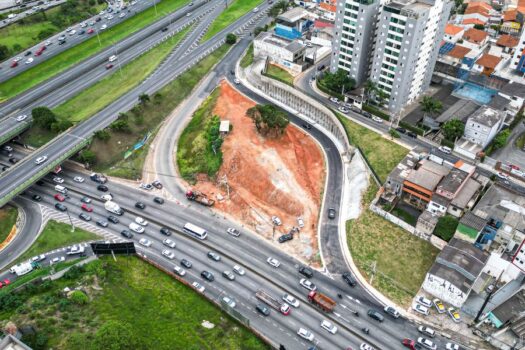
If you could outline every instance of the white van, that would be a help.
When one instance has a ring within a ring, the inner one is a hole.
[[[55,188],[56,191],[63,194],[67,194],[68,191],[67,188],[61,185],[56,185]]]
[[[136,223],[133,222],[129,224],[129,229],[135,232],[140,233],[144,233],[144,227]]]
[[[113,55],[109,57],[109,62],[112,62],[116,60],[117,58],[117,56],[115,55]]]

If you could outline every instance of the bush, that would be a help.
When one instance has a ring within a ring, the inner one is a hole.
[[[52,126],[57,120],[57,118],[53,111],[46,107],[35,107],[31,112],[33,120],[35,124],[43,129],[51,130]]]
[[[448,242],[453,236],[457,227],[459,222],[456,218],[451,215],[446,215],[439,218],[436,226],[434,230],[434,235],[435,235]]]
[[[452,149],[453,149],[455,145],[454,146],[454,142],[448,140],[444,138],[444,139],[441,140],[441,145],[446,146]]]
[[[96,163],[96,155],[93,151],[89,150],[86,149],[86,150],[81,151],[78,157],[79,161],[83,163],[94,164]]]
[[[227,44],[232,45],[236,43],[237,41],[237,36],[234,34],[233,33],[229,33],[228,35],[227,33],[226,42]]]
[[[108,141],[111,137],[111,133],[108,130],[104,129],[103,130],[99,130],[94,133],[94,137],[97,139],[104,141]]]
[[[257,105],[247,110],[247,114],[254,122],[256,128],[258,132],[265,136],[275,136],[283,134],[289,122],[288,118],[286,113],[277,107],[273,105]]]
[[[411,131],[421,136],[424,134],[424,130],[418,127],[408,123],[401,121],[399,122],[399,126]]]
[[[511,123],[510,122],[509,129],[512,130],[513,130],[522,120],[523,122],[524,114],[522,113],[520,113],[516,115]]]
[[[111,320],[103,324],[96,332],[93,343],[95,349],[120,350],[135,349],[140,348],[138,340],[131,326],[127,323]]]
[[[85,293],[81,291],[77,290],[75,291],[73,291],[70,296],[72,302],[78,305],[84,305],[88,303],[89,299]]]
[[[390,119],[390,116],[386,113],[368,104],[364,104],[362,109],[383,119],[387,121],[391,120]]]
[[[59,133],[64,131],[68,129],[73,126],[73,122],[69,121],[71,120],[63,119],[59,119],[61,120],[58,120],[51,125],[51,131],[53,131],[55,133]]]
[[[110,129],[114,131],[127,132],[131,131],[130,130],[130,127],[128,122],[127,119],[119,119],[115,121],[110,125]]]
[[[390,135],[394,138],[400,138],[400,136],[398,132],[394,129],[390,129],[389,132]]]

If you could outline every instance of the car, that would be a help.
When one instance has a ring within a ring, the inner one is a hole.
[[[176,243],[173,240],[169,239],[164,239],[163,242],[164,245],[169,247],[173,249],[176,247]]]
[[[136,223],[142,226],[146,226],[150,223],[149,222],[141,217],[136,217],[135,220]]]
[[[406,134],[407,130],[406,129],[401,127],[399,127],[395,128],[396,131],[402,134]]]
[[[63,212],[67,211],[67,207],[61,203],[56,203],[55,206],[56,209]]]
[[[299,301],[296,298],[289,294],[285,293],[282,297],[283,300],[288,304],[296,308],[298,308],[300,305]]]
[[[74,29],[70,31],[69,34],[71,36],[75,34],[76,34],[76,29],[75,31]]]
[[[354,287],[356,286],[356,281],[355,279],[350,272],[345,272],[342,274],[342,278],[349,286]]]
[[[85,221],[91,221],[91,216],[87,214],[83,213],[80,213],[79,216],[79,218]]]
[[[85,203],[89,203],[88,204],[92,202],[92,200],[88,197],[85,196],[81,198],[81,202]]]
[[[129,230],[125,229],[121,231],[121,235],[127,238],[131,239],[133,236],[133,235]]]
[[[239,237],[240,235],[240,234],[239,230],[238,230],[234,228],[228,228],[227,230],[227,234],[228,233],[233,236],[235,237]]]
[[[108,194],[105,194],[99,197],[104,201],[109,201],[113,200],[113,195],[110,193],[106,193]]]
[[[94,29],[93,28],[89,28],[87,31],[87,34],[91,34],[94,33]]]
[[[108,70],[114,67],[114,65],[110,63],[105,65],[105,69]]]
[[[299,336],[309,341],[313,341],[314,337],[314,335],[309,331],[304,328],[299,328],[298,332],[297,333]]]
[[[383,310],[384,310],[385,313],[390,315],[396,319],[400,317],[400,313],[394,308],[390,306],[385,306]]]
[[[86,180],[83,177],[79,176],[75,176],[73,180],[76,182],[81,183],[82,183]]]
[[[288,233],[288,234],[281,235],[278,239],[279,244],[280,243],[283,243],[288,241],[293,240],[293,235],[292,233]]]
[[[47,156],[40,156],[42,157],[38,157],[35,161],[36,164],[39,165],[45,162],[48,158]]]
[[[418,296],[416,299],[416,302],[428,308],[432,307],[432,302],[428,299],[422,296]]]
[[[338,98],[334,97],[330,97],[329,100],[334,103],[338,104],[340,103]]]
[[[379,117],[376,116],[372,116],[372,120],[378,123],[383,123],[383,119]]]
[[[229,306],[231,308],[235,308],[236,304],[236,302],[231,298],[227,296],[226,296],[222,298],[222,302]]]
[[[256,310],[264,316],[269,316],[270,314],[270,309],[266,306],[263,304],[257,304],[256,306]]]
[[[167,249],[163,249],[165,250],[162,250],[162,255],[166,257],[171,260],[172,260],[176,257],[175,256],[174,252]]]
[[[161,30],[161,32],[165,32],[169,30],[168,29],[167,27],[163,27]]]
[[[362,111],[361,114],[367,118],[372,118],[372,114],[371,113],[366,111]]]
[[[193,13],[189,12],[186,14],[186,17],[190,17],[192,14]]]
[[[276,226],[280,226],[282,223],[279,217],[275,216],[272,216],[271,221],[272,219],[272,223]]]
[[[96,225],[102,227],[108,227],[108,222],[99,219],[99,220],[96,221]]]
[[[418,331],[423,334],[424,334],[433,338],[436,334],[435,330],[427,326],[423,326],[423,325],[418,327]]]
[[[163,185],[159,182],[161,181],[156,180],[152,182],[151,185],[156,188],[158,189],[162,189],[163,187]]]
[[[153,243],[149,240],[145,238],[142,238],[139,240],[139,244],[143,245],[141,246],[150,247],[152,244]]]
[[[308,280],[303,278],[302,280],[301,278],[299,282],[301,286],[302,286],[306,289],[310,291],[314,291],[317,289],[316,285],[312,282]]]
[[[432,342],[432,341],[428,339],[423,337],[419,337],[417,340],[417,344],[426,349],[432,350],[436,350],[437,349],[437,345]]]
[[[151,189],[152,191],[153,187],[151,184],[141,183],[139,186],[139,188],[150,191]]]
[[[47,46],[52,45],[52,41],[50,40],[46,40],[44,44]]]
[[[497,177],[498,177],[504,180],[508,180],[510,178],[507,175],[501,172],[499,172],[497,173]]]
[[[104,192],[107,192],[109,190],[107,186],[105,185],[104,185],[101,184],[97,186],[97,190]]]
[[[239,275],[241,276],[245,275],[245,270],[241,267],[238,265],[234,265],[233,267],[233,271]]]
[[[360,350],[376,350],[373,347],[366,343],[361,343],[360,348]]]
[[[412,308],[415,311],[426,316],[430,315],[429,314],[429,308],[427,308],[427,307],[417,303],[413,303]]]
[[[107,29],[107,25],[105,24],[103,24],[100,28],[101,31]]]
[[[339,111],[345,114],[347,114],[349,111],[346,107],[342,106],[341,105],[338,109]]]
[[[46,256],[43,254],[35,256],[30,259],[30,262],[38,262],[42,261],[46,259]]]
[[[448,342],[445,347],[446,350],[459,350],[461,349],[459,345],[454,343]]]
[[[447,310],[448,315],[451,317],[454,322],[458,323],[461,321],[461,317],[458,310],[457,309],[453,307],[449,307]]]
[[[6,171],[11,167],[9,165],[6,165],[2,166],[2,171]]]
[[[336,217],[336,210],[333,208],[329,208],[328,211],[328,218],[333,219]]]
[[[452,152],[451,148],[450,148],[446,146],[440,146],[438,147],[439,151],[440,151],[446,154],[451,154]]]
[[[300,216],[299,218],[297,218],[298,227],[301,228],[303,228],[305,226],[304,221]]]
[[[176,274],[177,273],[180,276],[184,276],[186,273],[186,271],[182,268],[178,266],[174,266],[174,270]]]
[[[201,277],[202,277],[206,280],[210,282],[214,281],[214,275],[210,272],[205,270],[201,272]]]
[[[267,259],[267,263],[272,266],[272,267],[277,268],[280,266],[280,262],[277,259],[270,257]]]
[[[85,203],[84,202],[81,206],[81,209],[87,212],[91,212],[93,211],[92,207],[90,207]]]
[[[26,57],[31,55],[32,53],[32,51],[29,51],[25,52],[24,56],[26,56]]]
[[[112,15],[107,15],[106,19],[107,17],[107,20],[111,20],[115,17]]]
[[[180,264],[185,267],[189,269],[190,267],[191,269],[192,265],[191,261],[188,260],[183,258],[182,260],[181,258]]]
[[[205,287],[197,282],[193,282],[192,285],[198,292],[203,293],[204,293],[205,289]]]
[[[221,259],[220,255],[219,255],[216,253],[212,251],[209,251],[207,254],[208,258],[209,258],[215,261],[220,261]]]
[[[67,33],[68,31],[68,33],[72,31],[74,29],[72,27],[68,27],[66,30]]]
[[[222,276],[226,278],[231,281],[235,280],[235,276],[231,271],[225,270],[227,271],[223,271]]]
[[[84,28],[88,25],[84,22],[82,22],[81,24],[80,22],[80,27],[83,28]]]
[[[171,231],[166,227],[162,227],[160,230],[160,233],[166,236],[170,236],[171,235]]]
[[[82,35],[85,34],[86,31],[82,29],[83,30],[79,30],[77,33],[78,35]]]
[[[125,17],[126,13],[125,12],[121,12],[123,13],[120,13],[119,18],[121,18]]]
[[[0,281],[0,288],[2,288],[7,286],[12,282],[8,279],[3,279],[5,280]]]
[[[40,195],[36,195],[36,194],[32,196],[32,199],[37,202],[38,202],[42,201],[42,197]]]
[[[146,208],[146,205],[142,202],[136,202],[135,205],[135,207],[142,210]]]
[[[22,60],[22,57],[20,56],[16,56],[18,57],[15,57],[13,61],[16,62],[18,62]]]
[[[8,145],[5,145],[1,147],[1,150],[9,152],[12,152],[13,150],[13,148],[12,147]]]
[[[61,257],[56,257],[52,259],[51,258],[50,265],[52,265],[65,261],[65,257],[63,256],[59,256]]]
[[[325,329],[326,330],[330,333],[332,334],[336,334],[337,330],[337,328],[334,324],[327,320],[323,320],[321,323],[321,328]]]
[[[26,118],[27,120],[27,115],[21,115],[17,117],[16,116],[16,121],[19,122],[21,122],[25,120]]]
[[[54,196],[55,200],[60,201],[58,202],[63,202],[65,201],[65,197],[60,194],[55,194]]]
[[[411,350],[416,350],[416,341],[412,339],[406,338],[402,340],[402,343],[403,345]]]
[[[18,66],[18,62],[16,61],[12,61],[10,65],[11,68],[14,68]]]
[[[438,313],[442,313],[446,312],[445,306],[444,305],[440,299],[436,298],[432,300],[434,306],[438,312]]]
[[[165,203],[163,202],[165,202],[163,198],[159,197],[154,197],[153,201],[158,204],[161,205]]]
[[[367,313],[368,316],[380,322],[383,322],[384,320],[384,318],[382,314],[378,311],[374,309],[369,309]]]
[[[107,217],[108,221],[114,224],[118,224],[119,223],[119,219],[115,216],[111,215]]]
[[[235,84],[238,85],[241,83],[239,79],[235,78],[234,81]]]
[[[39,186],[44,186],[45,184],[45,182],[41,180],[39,180],[35,183]]]
[[[17,158],[13,157],[10,157],[8,161],[13,164],[16,164],[19,160]]]
[[[307,277],[308,278],[312,278],[314,274],[312,269],[305,267],[306,266],[301,266],[300,268],[299,266],[298,272]]]

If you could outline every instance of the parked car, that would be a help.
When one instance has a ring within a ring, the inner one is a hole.
[[[456,308],[452,307],[449,307],[447,310],[447,312],[454,322],[458,323],[462,320],[461,319],[459,312]]]
[[[428,299],[422,296],[417,296],[416,301],[418,303],[428,308],[432,307],[432,302]]]
[[[278,238],[278,242],[280,243],[283,243],[288,241],[293,240],[293,234],[289,233],[287,234],[282,235]]]
[[[448,342],[445,347],[446,350],[459,350],[461,349],[459,345],[454,343]]]
[[[384,311],[387,315],[388,314],[397,319],[398,318],[400,317],[400,313],[394,308],[390,306],[386,306],[384,307]]]
[[[433,300],[433,304],[436,309],[439,312],[437,313],[442,313],[446,312],[445,306],[444,305],[440,299],[436,298],[434,299]]]
[[[279,218],[276,216],[272,216],[271,221],[272,219],[272,223],[276,226],[280,226],[282,223],[280,219],[281,218]]]
[[[412,305],[412,309],[417,312],[426,316],[430,315],[429,314],[429,309],[421,304],[415,303]]]

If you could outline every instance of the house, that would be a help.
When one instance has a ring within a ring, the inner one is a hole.
[[[454,238],[469,242],[474,243],[479,235],[487,224],[487,220],[474,214],[473,212],[467,211],[460,220],[455,233]]]
[[[472,71],[488,76],[489,76],[495,71],[500,69],[503,65],[503,61],[501,57],[494,56],[490,54],[485,53],[477,60],[472,68]]]
[[[510,114],[517,114],[520,109],[524,106],[525,98],[525,85],[511,81],[504,85],[499,89],[498,94],[499,96],[503,97],[509,101],[509,105],[508,109]]]
[[[321,15],[321,18],[325,19],[329,21],[334,22],[335,20],[337,9],[335,4],[332,4],[321,2],[318,7],[318,10]]]
[[[482,184],[476,180],[472,178],[468,178],[465,182],[465,184],[451,202],[448,208],[447,213],[459,218],[463,216],[463,214],[472,208],[479,197],[482,188]]]
[[[503,127],[503,123],[505,119],[505,113],[500,111],[495,110],[487,106],[482,106],[471,116],[466,121],[464,133],[464,138],[479,145],[484,149],[492,140],[501,129]]]
[[[289,40],[279,37],[267,32],[261,32],[254,40],[254,55],[259,56],[268,57],[271,62],[281,66],[295,74],[300,73],[306,65],[304,61],[306,50],[306,46],[296,40],[294,41]]]
[[[525,285],[522,285],[516,292],[505,301],[493,309],[488,313],[487,318],[497,329],[508,328],[515,334],[518,339],[525,339]]]
[[[420,152],[424,152],[424,149],[420,149],[417,147],[410,151],[401,162],[399,162],[395,168],[390,172],[384,185],[384,190],[382,194],[382,199],[392,204],[394,200],[402,195],[403,183],[406,179],[410,173],[418,164],[422,156]]]
[[[275,35],[291,40],[300,38],[312,27],[314,22],[310,17],[312,16],[309,12],[304,9],[300,7],[296,7],[280,15],[276,18]]]
[[[465,47],[458,44],[456,44],[446,55],[451,64],[457,65],[461,65],[462,64],[465,57],[471,50],[470,48]]]
[[[484,46],[487,43],[488,39],[488,35],[489,34],[484,31],[473,28],[471,28],[466,31],[465,31],[463,35],[463,39],[478,47]]]
[[[424,209],[431,200],[435,189],[442,179],[448,174],[449,170],[447,167],[433,162],[429,160],[422,160],[416,167],[409,172],[406,178],[403,182],[403,196],[406,201],[417,208]]]
[[[478,279],[481,278],[481,274],[489,257],[489,254],[477,248],[470,243],[454,238],[443,249],[437,257],[431,268],[427,273],[424,281],[422,287],[425,291],[446,303],[457,307],[461,307],[468,297]]]
[[[462,27],[451,24],[447,24],[445,28],[444,41],[455,43],[462,38],[464,32],[464,28]]]
[[[519,41],[517,37],[506,34],[502,34],[498,39],[496,42],[496,45],[503,48],[503,52],[507,53],[508,54],[512,54],[514,50],[514,48],[518,45]]]
[[[494,12],[493,8],[489,4],[482,2],[470,2],[467,6],[463,15],[463,25],[473,25],[477,24],[481,25],[485,25],[488,23],[491,16],[491,12]]]
[[[524,239],[516,251],[516,252],[512,259],[512,263],[516,266],[523,272],[525,272],[525,239]]]

